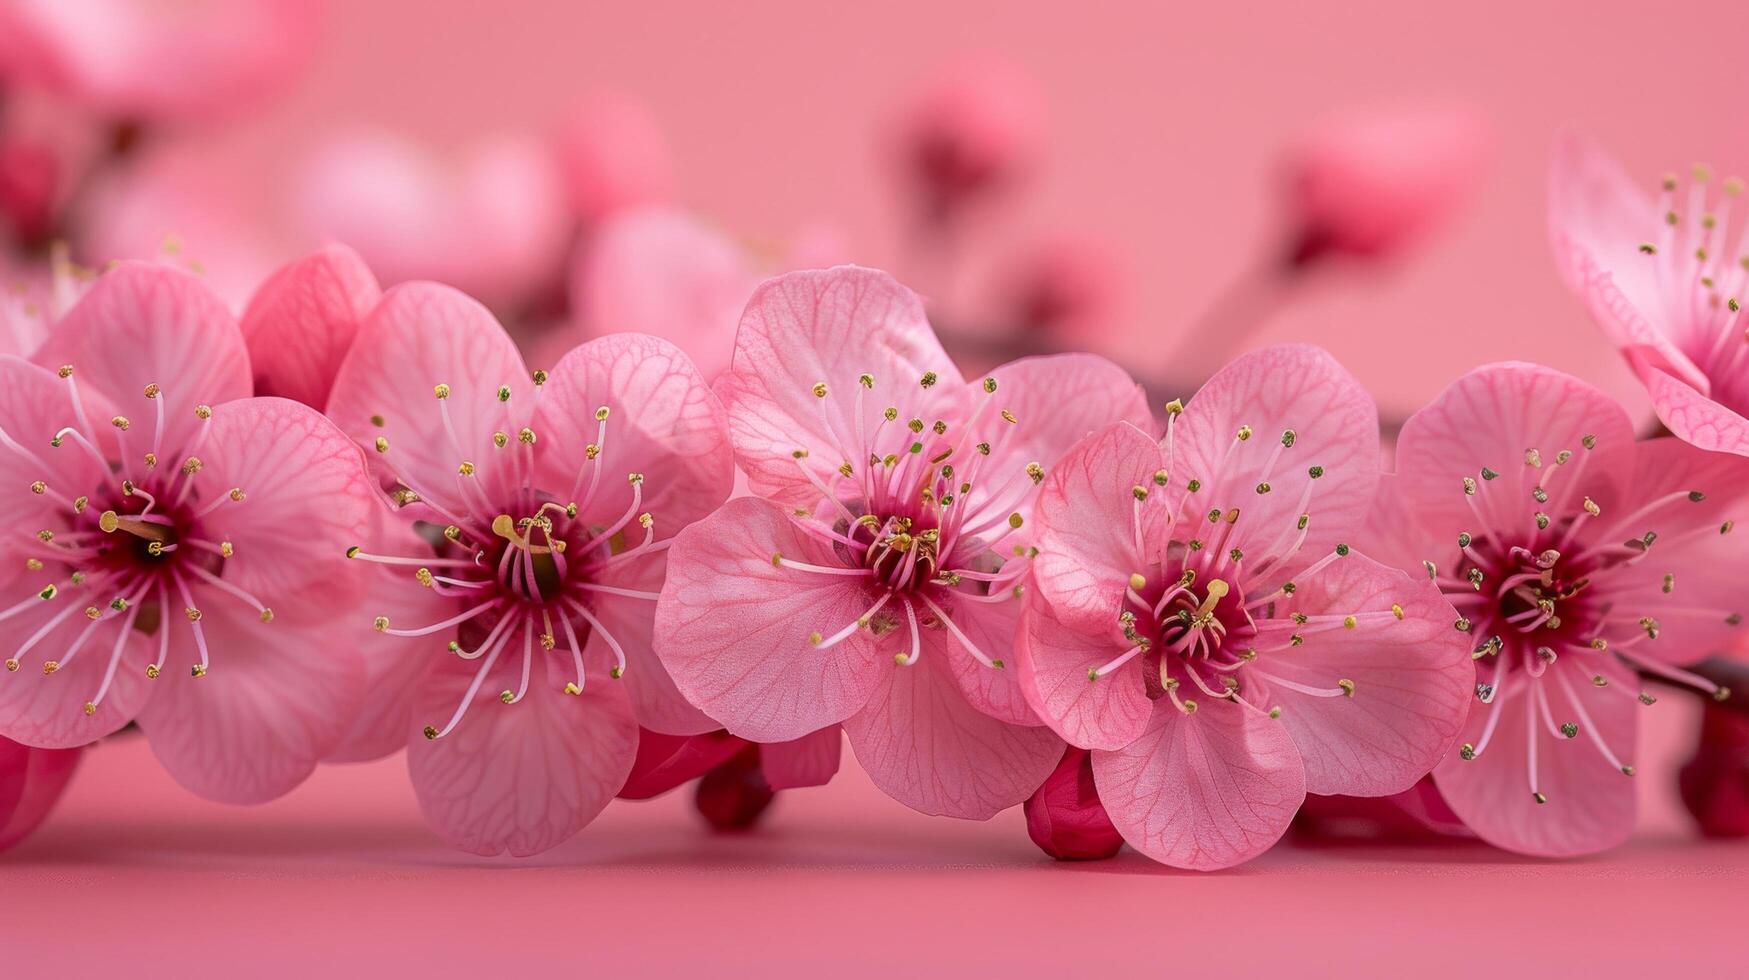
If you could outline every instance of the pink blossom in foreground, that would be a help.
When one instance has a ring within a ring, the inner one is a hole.
[[[1473,672],[1464,640],[1451,630],[1452,609],[1432,585],[1362,556],[1350,547],[1379,480],[1377,412],[1365,390],[1324,351],[1290,345],[1247,355],[1216,374],[1187,405],[1171,404],[1163,441],[1129,424],[1112,425],[1081,442],[1046,477],[1037,505],[1039,557],[1020,642],[1022,684],[1037,714],[1072,744],[1089,749],[1100,801],[1125,841],[1157,861],[1193,870],[1228,867],[1260,854],[1283,834],[1306,793],[1378,796],[1407,790],[1442,757],[1462,722]]]
[[[222,3],[166,3],[153,0],[9,0],[0,6],[0,79],[44,87],[100,115],[136,119],[177,119],[238,111],[281,86],[305,64],[314,47],[321,10],[317,0],[228,0]]]
[[[1295,266],[1332,256],[1379,258],[1394,254],[1420,240],[1457,210],[1478,182],[1490,141],[1486,124],[1472,109],[1424,105],[1352,113],[1323,122],[1290,148],[1285,164],[1291,208],[1298,227],[1290,259]]]
[[[351,346],[360,325],[382,296],[375,278],[361,258],[347,246],[334,243],[284,265],[257,288],[239,323],[250,354],[257,393],[287,397],[321,410],[326,404],[334,379]]]
[[[1456,630],[1478,663],[1473,702],[1459,743],[1432,773],[1441,795],[1463,822],[1490,844],[1537,856],[1567,856],[1599,851],[1623,842],[1634,826],[1637,711],[1656,700],[1641,685],[1637,671],[1723,696],[1727,692],[1679,667],[1712,653],[1740,632],[1741,583],[1749,573],[1749,559],[1732,529],[1749,476],[1749,463],[1731,455],[1705,453],[1670,437],[1636,443],[1628,417],[1616,402],[1575,378],[1539,366],[1516,363],[1482,367],[1455,382],[1407,422],[1397,444],[1398,472],[1383,484],[1367,530],[1370,548],[1439,588],[1457,609]]]
[[[19,843],[40,825],[70,782],[81,754],[80,749],[50,749],[34,748],[0,737],[0,853]]]
[[[639,726],[671,734],[697,734],[721,727],[683,700],[650,650],[651,620],[674,532],[718,506],[729,492],[732,462],[717,401],[683,353],[655,338],[622,334],[583,344],[547,371],[530,372],[505,332],[482,306],[451,288],[417,281],[389,289],[362,325],[329,399],[329,414],[371,453],[396,505],[352,556],[381,568],[368,589],[380,611],[371,663],[372,696],[340,758],[371,758],[407,744],[412,779],[427,820],[455,846],[479,853],[534,854],[566,840],[595,816],[625,784],[637,749]]]
[[[579,102],[568,114],[555,140],[558,174],[576,218],[591,226],[622,210],[665,202],[672,192],[673,166],[664,135],[655,119],[640,102],[618,93],[597,92]]]
[[[1559,272],[1647,388],[1657,414],[1673,434],[1701,448],[1749,456],[1749,334],[1740,307],[1749,300],[1749,223],[1740,210],[1743,182],[1735,177],[1715,182],[1708,167],[1695,166],[1686,187],[1675,174],[1664,175],[1656,195],[1632,182],[1616,162],[1588,142],[1569,137],[1559,144],[1549,175],[1549,232]]]
[[[17,595],[2,608],[6,674],[0,674],[0,736],[40,747],[83,746],[136,720],[171,775],[200,795],[232,803],[268,800],[294,787],[337,744],[358,704],[360,666],[350,644],[332,633],[329,617],[355,602],[355,577],[334,552],[361,531],[369,498],[361,455],[351,441],[313,409],[280,399],[252,397],[249,361],[236,321],[198,280],[161,266],[123,262],[104,274],[62,319],[37,359],[55,369],[0,356],[0,450],[10,477],[0,491],[7,545],[18,560],[0,576]]]
[[[508,137],[486,140],[457,154],[454,162],[388,133],[359,132],[332,139],[308,160],[295,185],[296,222],[312,240],[344,242],[358,251],[385,284],[420,278],[441,281],[495,303],[518,300],[561,274],[570,226],[563,204],[563,189],[551,158],[538,140]]]
[[[1061,759],[1061,742],[1028,710],[1008,663],[1015,623],[1033,552],[1026,524],[1044,467],[1081,434],[1118,418],[1147,418],[1139,390],[1119,368],[1087,354],[1025,359],[968,384],[940,348],[916,296],[883,273],[849,266],[780,276],[759,287],[742,321],[732,368],[718,381],[735,449],[755,497],[738,498],[678,536],[657,616],[657,650],[687,698],[735,734],[761,742],[789,741],[841,722],[861,765],[887,794],[925,813],[982,819],[1026,799]]]
[[[1112,857],[1123,847],[1123,839],[1111,822],[1099,800],[1089,751],[1070,746],[1054,771],[1024,805],[1028,834],[1035,844],[1047,854],[1060,860],[1096,860]]]

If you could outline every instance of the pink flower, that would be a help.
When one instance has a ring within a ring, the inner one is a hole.
[[[9,239],[16,242],[31,243],[41,242],[53,234],[56,202],[61,188],[63,165],[54,150],[44,143],[25,139],[0,139],[0,232],[10,232]]]
[[[80,749],[41,749],[0,738],[0,852],[7,850],[28,836],[46,817],[69,783],[81,754]]]
[[[839,769],[842,735],[836,725],[792,741],[766,744],[752,743],[721,730],[696,735],[678,736],[642,731],[632,773],[618,795],[628,799],[649,799],[669,791],[726,764],[732,757],[751,747],[761,770],[764,784],[771,789],[790,789],[824,785]]]
[[[1427,842],[1459,837],[1470,838],[1474,836],[1444,801],[1430,777],[1424,777],[1404,792],[1382,797],[1309,796],[1297,817],[1297,826],[1315,838],[1334,839],[1360,839]]]
[[[1478,181],[1489,143],[1487,124],[1472,110],[1427,105],[1355,113],[1326,121],[1291,148],[1286,163],[1290,203],[1299,224],[1290,261],[1296,266],[1334,255],[1374,258],[1397,252],[1424,236],[1453,212]]]
[[[325,407],[335,377],[352,344],[360,325],[382,296],[372,272],[354,250],[336,242],[283,266],[257,288],[239,323],[250,353],[257,393],[296,399],[319,410]]]
[[[1633,825],[1636,710],[1655,699],[1640,687],[1636,670],[1716,692],[1714,685],[1675,666],[1700,659],[1738,632],[1741,589],[1749,564],[1730,529],[1749,464],[1733,456],[1703,453],[1673,438],[1636,443],[1629,420],[1619,404],[1575,378],[1531,364],[1480,367],[1457,381],[1407,421],[1397,445],[1398,473],[1382,485],[1367,531],[1378,554],[1436,584],[1459,611],[1455,629],[1479,662],[1473,704],[1458,746],[1432,773],[1440,793],[1466,825],[1491,844],[1528,854],[1563,857],[1602,850],[1624,841]]]
[[[1697,165],[1686,189],[1674,174],[1666,175],[1656,198],[1634,184],[1613,160],[1587,142],[1569,137],[1558,146],[1549,177],[1549,230],[1559,272],[1645,384],[1658,416],[1673,434],[1703,449],[1749,455],[1749,370],[1749,340],[1739,306],[1749,300],[1749,241],[1730,238],[1743,181],[1733,178],[1719,182],[1715,193],[1708,169]]]
[[[1097,860],[1114,856],[1123,847],[1123,839],[1111,822],[1098,798],[1090,752],[1070,745],[1058,766],[1024,805],[1029,837],[1045,853],[1058,860]]]
[[[338,743],[360,698],[358,659],[328,628],[330,615],[355,601],[355,575],[332,555],[362,529],[369,497],[360,452],[334,425],[307,407],[279,399],[253,397],[248,357],[235,320],[197,279],[163,267],[129,262],[106,272],[60,323],[37,358],[59,371],[0,357],[0,447],[10,478],[0,493],[0,522],[15,556],[3,577],[19,597],[3,609],[7,674],[0,675],[0,735],[37,747],[84,746],[136,719],[171,775],[199,794],[226,802],[259,802],[289,791]]]
[[[1147,417],[1139,390],[1117,367],[1087,354],[1027,359],[1004,366],[980,382],[967,383],[939,346],[916,296],[881,272],[848,267],[783,275],[760,286],[741,323],[733,365],[719,381],[736,453],[756,497],[739,498],[679,535],[657,615],[657,650],[685,695],[734,734],[762,743],[790,740],[842,722],[861,765],[887,794],[925,813],[981,819],[1024,800],[1059,762],[1062,743],[1032,716],[1006,663],[1031,552],[1026,522],[1043,468],[1079,435],[1114,419]]]
[[[621,334],[581,345],[548,372],[529,372],[506,333],[482,306],[449,287],[420,282],[390,288],[362,326],[333,386],[328,411],[341,427],[368,446],[398,505],[355,556],[383,567],[369,590],[382,610],[376,629],[408,641],[379,641],[371,661],[373,696],[341,757],[369,758],[408,744],[411,777],[428,821],[455,846],[479,853],[534,854],[566,840],[595,816],[625,784],[637,749],[639,726],[670,734],[696,734],[722,727],[685,702],[650,651],[651,620],[673,533],[718,505],[729,493],[732,463],[718,403],[683,353],[655,338]]]
[[[297,219],[312,240],[344,242],[357,250],[386,284],[421,278],[440,280],[496,303],[519,300],[561,273],[570,226],[563,209],[563,189],[553,162],[538,140],[502,136],[467,149],[453,165],[440,160],[423,148],[388,133],[359,132],[331,140],[308,161],[296,185]]]
[[[234,112],[279,88],[303,66],[314,48],[320,10],[314,0],[228,0],[224,3],[170,4],[140,0],[10,0],[0,6],[0,77],[38,85],[74,100],[96,114],[136,119],[164,119]]]
[[[659,203],[669,198],[673,182],[673,166],[661,127],[640,102],[618,93],[598,92],[581,101],[570,113],[556,139],[558,171],[575,216],[586,225],[592,225],[620,210]]]
[[[0,268],[0,354],[29,358],[41,346],[60,319],[85,291],[91,278],[89,272],[74,265],[69,260],[64,246],[55,246],[45,266],[30,265],[13,268]]]
[[[1280,838],[1306,793],[1378,796],[1407,790],[1441,758],[1462,723],[1473,673],[1464,641],[1448,626],[1454,615],[1435,587],[1355,553],[1349,545],[1371,503],[1380,468],[1376,408],[1360,384],[1321,349],[1285,345],[1245,356],[1216,374],[1186,406],[1169,405],[1166,437],[1159,441],[1130,424],[1113,425],[1080,443],[1046,477],[1038,502],[1037,588],[1027,606],[1020,647],[1023,687],[1039,715],[1072,744],[1090,749],[1099,798],[1123,839],[1150,857],[1173,866],[1206,870],[1240,864]]]
[[[917,196],[926,218],[938,220],[950,218],[966,204],[1011,182],[1035,161],[1042,138],[1043,99],[1034,81],[1014,64],[986,56],[975,56],[955,64],[933,79],[907,108],[898,128],[897,153],[902,175]]]
[[[1708,704],[1703,715],[1699,741],[1693,755],[1679,771],[1679,785],[1682,802],[1704,834],[1711,837],[1738,838],[1749,836],[1749,717],[1726,706]]]

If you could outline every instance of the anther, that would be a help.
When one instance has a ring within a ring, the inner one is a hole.
[[[440,383],[434,386],[434,393],[436,398],[440,400],[444,400],[450,397],[451,390],[449,385],[445,383]]]

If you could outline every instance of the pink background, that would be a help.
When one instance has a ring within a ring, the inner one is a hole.
[[[1029,194],[981,233],[991,250],[1028,235],[1066,229],[1107,241],[1124,261],[1129,289],[1113,351],[1141,366],[1275,237],[1275,152],[1320,114],[1409,96],[1473,100],[1495,127],[1495,156],[1481,192],[1448,233],[1384,273],[1337,272],[1280,307],[1259,342],[1307,338],[1327,345],[1400,414],[1471,365],[1504,358],[1536,359],[1589,377],[1642,405],[1626,373],[1554,277],[1543,226],[1543,176],[1553,135],[1564,126],[1593,134],[1647,179],[1704,155],[1723,169],[1749,161],[1742,97],[1749,89],[1749,9],[1740,4],[1470,3],[1460,15],[1407,3],[1135,5],[676,3],[603,4],[350,0],[333,3],[325,47],[287,96],[221,134],[190,133],[169,163],[186,174],[234,187],[243,221],[291,224],[281,194],[301,154],[327,132],[381,124],[448,150],[495,131],[548,128],[579,93],[605,85],[646,101],[669,133],[683,202],[750,241],[773,242],[822,219],[843,227],[858,260],[906,270],[880,140],[899,99],[927,74],[970,49],[1006,54],[1036,75],[1049,101],[1051,146]],[[1031,848],[1015,811],[986,826],[922,818],[881,797],[853,767],[830,787],[784,796],[768,829],[743,839],[711,839],[694,825],[683,796],[614,808],[568,847],[497,873],[444,848],[421,825],[399,761],[326,771],[285,801],[246,811],[199,803],[172,787],[137,739],[96,748],[57,817],[0,865],[0,959],[8,976],[99,972],[108,960],[295,975],[321,964],[349,973],[482,972],[518,960],[646,971],[674,956],[712,974],[766,972],[778,957],[836,975],[1119,964],[1324,975],[1415,970],[1418,975],[1568,971],[1582,960],[1628,976],[1671,965],[1739,965],[1745,848],[1694,841],[1667,791],[1686,707],[1672,696],[1653,711],[1657,747],[1642,753],[1645,829],[1629,847],[1591,861],[1527,861],[1481,847],[1279,849],[1222,876],[1175,875],[1131,855],[1096,866],[1055,866]]]

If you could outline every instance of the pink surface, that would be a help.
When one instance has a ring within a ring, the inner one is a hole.
[[[578,964],[597,976],[610,969],[742,975],[894,976],[895,970],[1027,974],[1123,966],[1304,976],[1532,974],[1634,976],[1682,965],[1702,975],[1741,964],[1741,915],[1749,846],[1694,840],[1666,791],[1692,707],[1668,696],[1654,711],[1641,785],[1647,799],[1639,835],[1623,848],[1594,859],[1560,863],[1523,859],[1473,843],[1432,847],[1280,845],[1247,866],[1212,875],[1173,872],[1127,851],[1112,861],[1057,865],[1033,849],[1016,808],[985,825],[922,817],[883,797],[849,758],[833,785],[781,795],[764,829],[740,838],[704,834],[685,790],[647,803],[618,803],[570,843],[530,861],[483,860],[449,850],[421,823],[401,760],[326,769],[282,801],[249,810],[202,803],[175,787],[137,737],[92,748],[65,802],[36,836],[0,859],[0,946],[8,976],[108,974],[144,963],[160,974],[186,967],[211,976],[236,966],[255,976],[307,976],[313,968],[425,977]]]

